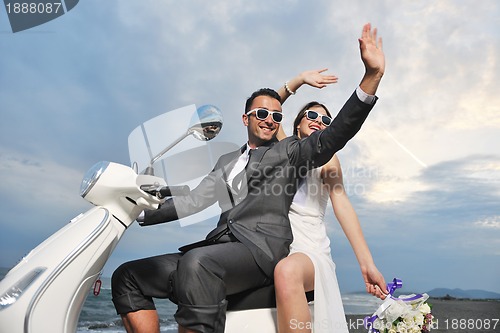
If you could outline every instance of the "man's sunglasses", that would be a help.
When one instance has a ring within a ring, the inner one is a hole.
[[[323,125],[328,126],[332,123],[332,118],[326,115],[322,115],[315,111],[311,110],[306,110],[305,115],[308,120],[310,120],[314,121],[320,117],[320,120]]]
[[[255,112],[255,114],[256,118],[260,120],[265,120],[271,113],[272,119],[275,123],[280,123],[283,119],[283,114],[280,112],[270,111],[266,109],[262,108],[258,108],[250,110],[245,114],[249,115],[251,113]]]

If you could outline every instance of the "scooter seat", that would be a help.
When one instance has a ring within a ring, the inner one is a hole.
[[[242,292],[237,294],[229,295],[227,297],[228,304],[227,311],[237,311],[254,309],[267,308],[272,308],[276,307],[275,290],[274,284],[267,286]],[[306,292],[306,297],[309,303],[314,299],[314,291],[309,291],[311,292]]]

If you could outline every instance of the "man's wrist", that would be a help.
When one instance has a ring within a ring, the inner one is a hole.
[[[372,95],[368,94],[362,90],[360,86],[359,85],[356,89],[356,92],[358,99],[364,103],[369,104],[371,105],[375,103],[376,99],[377,99],[375,95]]]

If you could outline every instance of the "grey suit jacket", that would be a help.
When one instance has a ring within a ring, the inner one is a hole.
[[[228,196],[227,176],[241,153],[240,150],[221,156],[214,168],[188,196],[169,199],[159,209],[145,212],[145,226],[175,220],[180,217],[196,213],[218,202],[222,212],[216,229],[207,236],[209,240],[219,233],[226,225],[235,237],[249,248],[261,269],[272,279],[276,263],[289,254],[289,246],[293,239],[288,217],[289,208],[297,189],[298,181],[303,178],[308,170],[325,164],[358,132],[373,106],[361,102],[354,92],[329,127],[323,130],[315,132],[307,138],[301,140],[296,135],[267,146],[263,146],[254,151],[249,162],[248,183],[248,193],[243,197],[235,201],[233,196]]]

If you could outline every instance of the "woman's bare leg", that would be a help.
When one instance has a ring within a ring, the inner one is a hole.
[[[314,265],[308,256],[302,253],[295,253],[283,259],[276,266],[274,274],[276,294],[278,321],[278,329],[279,333],[310,333],[312,327],[311,316],[305,294],[306,291],[310,291],[314,289]]]

